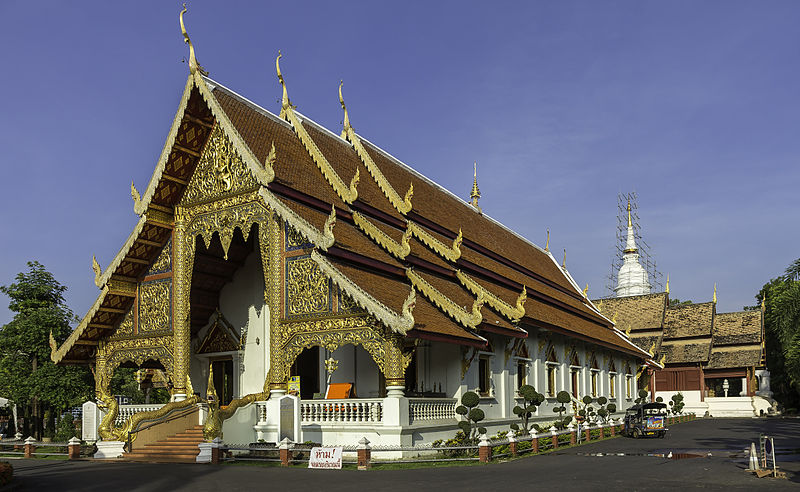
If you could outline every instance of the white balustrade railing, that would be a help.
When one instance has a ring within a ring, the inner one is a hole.
[[[409,401],[409,423],[428,421],[456,420],[455,408],[458,401],[455,399],[411,398]]]
[[[118,414],[114,422],[115,426],[120,426],[134,414],[145,411],[153,411],[162,408],[165,404],[131,404],[127,405],[119,405],[118,410]]]
[[[302,424],[331,422],[340,423],[370,423],[383,422],[383,399],[336,399],[334,400],[302,400],[300,404],[300,418]]]
[[[267,422],[267,405],[268,405],[266,401],[257,401],[256,404],[256,408],[257,424],[263,424]]]

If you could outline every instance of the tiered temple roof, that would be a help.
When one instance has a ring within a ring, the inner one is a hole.
[[[103,273],[97,269],[96,282],[102,294],[63,346],[53,348],[52,360],[61,363],[88,363],[98,340],[114,331],[133,302],[136,287],[170,237],[175,208],[181,201],[212,131],[220,127],[253,177],[249,178],[265,204],[313,245],[312,258],[338,287],[389,328],[408,337],[439,340],[481,347],[486,346],[485,332],[499,333],[513,337],[526,337],[530,328],[547,329],[646,359],[650,356],[624,335],[582,293],[566,270],[545,250],[524,239],[357,134],[350,126],[346,109],[343,136],[332,133],[294,110],[285,95],[281,116],[269,112],[194,70],[189,78],[173,126],[148,187],[141,195],[134,189],[135,210],[141,218],[127,242]],[[662,311],[637,322],[646,331],[662,326],[665,299],[656,293],[650,302]],[[192,309],[192,323],[203,322],[211,313]],[[244,259],[234,255],[235,269]]]
[[[716,313],[716,302],[669,306],[669,293],[656,293],[647,295],[604,299],[593,301],[605,315],[615,320],[620,328],[630,332],[631,339],[641,348],[652,353],[655,358],[663,357],[664,364],[699,364],[708,369],[720,369],[759,366],[763,353],[763,314],[761,310],[726,313]]]

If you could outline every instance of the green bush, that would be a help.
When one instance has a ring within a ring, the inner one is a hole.
[[[530,428],[528,424],[530,418],[540,404],[544,402],[545,398],[543,394],[537,392],[533,386],[529,385],[523,385],[519,390],[519,394],[523,399],[523,406],[516,405],[513,409],[513,413],[521,418],[521,426],[515,423],[511,424],[511,428],[515,431],[529,432]]]
[[[677,414],[681,413],[685,405],[683,401],[684,397],[683,397],[682,393],[675,393],[671,398],[669,403],[671,410],[673,414]]]
[[[458,425],[469,441],[477,440],[477,434],[485,434],[487,430],[483,427],[478,427],[478,423],[485,418],[485,414],[481,409],[475,408],[480,402],[479,396],[474,392],[469,391],[462,395],[461,401],[462,405],[459,405],[455,410],[459,415],[466,416],[467,420],[458,422]]]
[[[57,425],[55,433],[53,437],[53,442],[68,442],[71,438],[76,437],[76,429],[74,423],[72,414],[67,414],[60,419]]]
[[[0,488],[10,483],[13,477],[13,469],[10,463],[6,462],[0,462]]]

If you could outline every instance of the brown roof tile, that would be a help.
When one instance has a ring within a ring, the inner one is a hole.
[[[706,368],[711,369],[740,368],[743,367],[753,367],[759,365],[761,358],[761,349],[758,345],[754,346],[737,348],[736,350],[728,350],[716,348],[712,349],[710,359]]]
[[[664,327],[665,325],[665,330],[664,335],[665,339],[706,336],[710,338],[711,334],[714,312],[714,303],[710,302],[670,307],[666,310]]]
[[[656,293],[644,295],[600,299],[592,301],[604,315],[610,319],[616,319],[616,327],[623,331],[631,330],[631,332],[645,330],[662,329],[664,322],[665,311],[667,306],[667,293]]]
[[[760,310],[748,311],[728,313],[717,313],[715,317],[713,336],[713,342],[714,346],[761,343],[762,333],[761,322],[762,314]]]

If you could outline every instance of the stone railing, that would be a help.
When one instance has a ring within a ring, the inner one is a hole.
[[[114,422],[115,426],[120,426],[133,415],[140,412],[157,410],[164,406],[162,404],[132,404],[128,405],[119,405],[118,410],[118,414]]]
[[[336,399],[334,400],[302,400],[300,404],[300,419],[302,424],[331,422],[340,423],[372,423],[383,422],[383,399]]]
[[[457,399],[409,398],[409,423],[422,422],[427,422],[451,420],[455,421],[456,417],[455,410],[457,403]]]

